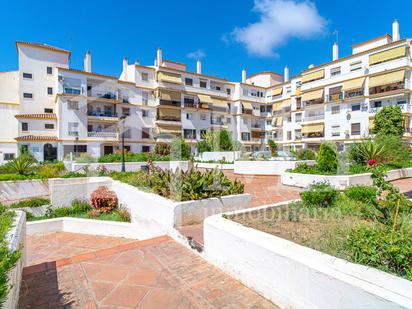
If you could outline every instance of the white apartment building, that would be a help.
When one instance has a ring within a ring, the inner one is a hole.
[[[267,149],[267,139],[273,139],[284,149],[317,148],[323,140],[335,141],[341,146],[361,139],[368,135],[376,113],[382,106],[399,104],[405,116],[405,139],[412,140],[411,61],[411,39],[400,39],[398,21],[393,21],[392,35],[386,35],[352,46],[352,55],[342,58],[338,57],[338,45],[334,43],[332,61],[303,70],[299,75],[289,78],[289,70],[286,66],[283,76],[273,72],[261,72],[247,77],[243,69],[241,82],[232,82],[222,78],[202,74],[202,63],[198,59],[196,72],[187,72],[185,64],[163,59],[162,50],[158,49],[154,65],[142,65],[137,61],[131,65],[124,58],[120,78],[94,73],[92,69],[92,56],[90,52],[86,52],[83,71],[69,68],[70,51],[43,44],[23,42],[16,42],[18,56],[18,71],[0,73],[0,163],[14,158],[20,150],[27,149],[39,160],[62,159],[69,154],[86,152],[96,157],[120,150],[120,137],[124,134],[126,149],[133,152],[152,152],[156,144],[169,142],[175,137],[182,137],[190,143],[194,152],[196,141],[202,138],[203,132],[223,128],[230,130],[234,139],[240,141],[247,151]]]

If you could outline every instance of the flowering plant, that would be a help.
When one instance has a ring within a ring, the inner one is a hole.
[[[102,213],[107,213],[111,211],[112,211],[116,206],[117,208],[118,200],[117,196],[115,192],[110,190],[105,186],[99,186],[91,195],[91,203],[94,209],[95,209]]]

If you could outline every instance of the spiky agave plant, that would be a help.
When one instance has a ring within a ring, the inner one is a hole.
[[[16,158],[9,163],[9,167],[12,172],[22,175],[27,174],[32,171],[33,167],[36,162],[36,161],[31,155],[27,154],[22,154]]]
[[[379,160],[382,156],[384,154],[385,148],[383,145],[378,143],[374,141],[368,141],[361,143],[358,148],[359,153],[362,158],[363,158],[366,163],[370,160],[374,160],[379,161]]]

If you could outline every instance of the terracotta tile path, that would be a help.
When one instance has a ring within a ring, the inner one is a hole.
[[[273,304],[208,263],[202,258],[166,236],[143,241],[128,241],[110,248],[97,250],[51,262],[34,265],[24,269],[19,308],[110,308],[114,309],[135,308],[180,308],[277,308]],[[71,238],[73,242],[79,236],[83,245],[87,243],[83,235],[63,233],[54,233],[36,241],[45,242],[53,237],[62,239]],[[95,242],[97,237],[91,237],[88,241]],[[41,251],[48,251],[46,245]],[[91,248],[96,245],[90,243]]]

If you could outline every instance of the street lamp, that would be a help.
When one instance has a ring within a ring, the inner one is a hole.
[[[121,160],[121,172],[125,172],[125,162],[124,145],[124,138],[125,138],[124,134],[125,120],[127,116],[123,114],[120,118],[121,122],[122,122],[121,135],[121,144],[122,150],[121,148],[122,153]]]

